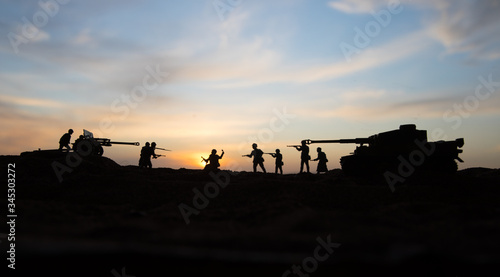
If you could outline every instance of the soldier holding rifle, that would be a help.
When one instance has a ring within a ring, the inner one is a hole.
[[[264,160],[263,155],[264,154],[263,151],[257,148],[257,144],[253,142],[252,146],[253,150],[250,154],[246,155],[243,155],[243,157],[253,157],[253,172],[257,172],[257,165],[259,165],[262,169],[265,174],[266,172],[266,170],[263,164]]]
[[[304,165],[306,165],[307,174],[308,173],[310,173],[309,162],[310,158],[309,151],[309,147],[305,144],[307,144],[306,140],[302,140],[300,147],[299,145],[290,145],[287,147],[294,147],[296,150],[301,152],[301,159],[300,174],[301,172],[302,174]]]
[[[281,176],[283,173],[282,167],[283,163],[282,159],[282,154],[280,153],[280,149],[276,149],[275,151],[277,152],[273,153],[264,153],[270,155],[274,158],[276,159],[275,162],[275,174],[277,174],[279,169]]]

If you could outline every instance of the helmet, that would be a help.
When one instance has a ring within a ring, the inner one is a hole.
[[[146,141],[145,146],[149,146],[150,144],[151,143],[147,142]]]
[[[68,132],[68,133],[72,134],[74,132],[73,129],[69,129]]]
[[[257,147],[257,145],[258,144],[254,143],[253,142],[252,147]]]
[[[157,143],[153,142],[152,141],[151,146],[156,146],[156,144]]]
[[[216,153],[218,151],[216,149],[212,149],[212,153]]]

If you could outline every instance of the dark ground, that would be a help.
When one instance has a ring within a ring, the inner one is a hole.
[[[500,263],[500,169],[470,168],[454,174],[416,174],[392,193],[385,181],[370,177],[356,178],[344,176],[341,170],[334,170],[325,175],[283,175],[224,172],[220,175],[229,176],[228,183],[197,215],[191,215],[189,225],[184,221],[178,206],[183,203],[193,207],[194,187],[203,192],[205,186],[214,180],[199,170],[157,168],[149,171],[133,166],[121,167],[108,158],[95,157],[84,161],[71,173],[64,174],[63,182],[59,183],[50,164],[55,158],[0,156],[6,180],[8,163],[16,162],[16,273],[31,272],[46,276],[281,276],[295,264],[302,266],[304,260],[314,255],[318,238],[340,244],[326,260],[317,263],[317,270],[301,276],[364,276],[369,275],[430,276],[481,276],[490,269],[496,277]],[[2,210],[7,214],[7,189],[4,185],[5,191],[0,194]],[[6,238],[0,238],[3,258],[7,250]],[[0,233],[8,233],[8,226],[3,224]],[[7,260],[2,259],[2,267],[7,267]]]

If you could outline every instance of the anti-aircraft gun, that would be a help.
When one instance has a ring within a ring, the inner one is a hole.
[[[94,138],[93,133],[88,131],[84,129],[83,134],[77,139],[74,141],[72,149],[76,152],[82,152],[82,153],[102,156],[104,151],[103,146],[109,147],[115,144],[140,146],[139,142],[126,142],[112,141],[107,138]]]
[[[384,172],[388,170],[392,170],[397,171],[401,165],[422,169],[443,172],[457,172],[457,166],[456,160],[463,162],[457,155],[463,152],[460,148],[464,145],[464,138],[459,138],[453,141],[443,141],[427,142],[427,130],[417,130],[415,124],[408,124],[404,125],[400,125],[399,129],[385,132],[373,135],[366,138],[343,139],[333,140],[304,140],[305,144],[324,143],[359,144],[351,155],[341,157],[340,162],[342,169],[346,174],[355,175]]]

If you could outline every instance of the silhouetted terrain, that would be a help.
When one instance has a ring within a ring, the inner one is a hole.
[[[500,169],[470,168],[454,174],[421,174],[396,187],[394,194],[382,180],[346,177],[339,168],[322,175],[280,175],[242,172],[223,174],[230,177],[226,186],[196,215],[191,215],[189,225],[184,221],[178,206],[182,203],[193,207],[194,187],[203,192],[206,185],[215,180],[200,170],[157,168],[147,170],[132,166],[120,166],[106,157],[91,157],[80,164],[59,183],[51,166],[52,158],[1,156],[2,165],[5,169],[9,162],[16,162],[16,265],[19,271],[36,268],[39,273],[54,272],[52,276],[114,276],[112,269],[120,276],[124,267],[128,276],[229,276],[281,276],[295,264],[302,265],[304,259],[311,256],[318,245],[318,238],[341,244],[325,261],[318,262],[317,269],[309,276],[338,276],[393,272],[407,276],[417,275],[462,276],[488,269],[497,271],[500,259]],[[6,191],[1,193],[2,206],[6,207]],[[2,238],[2,253],[6,247]]]

